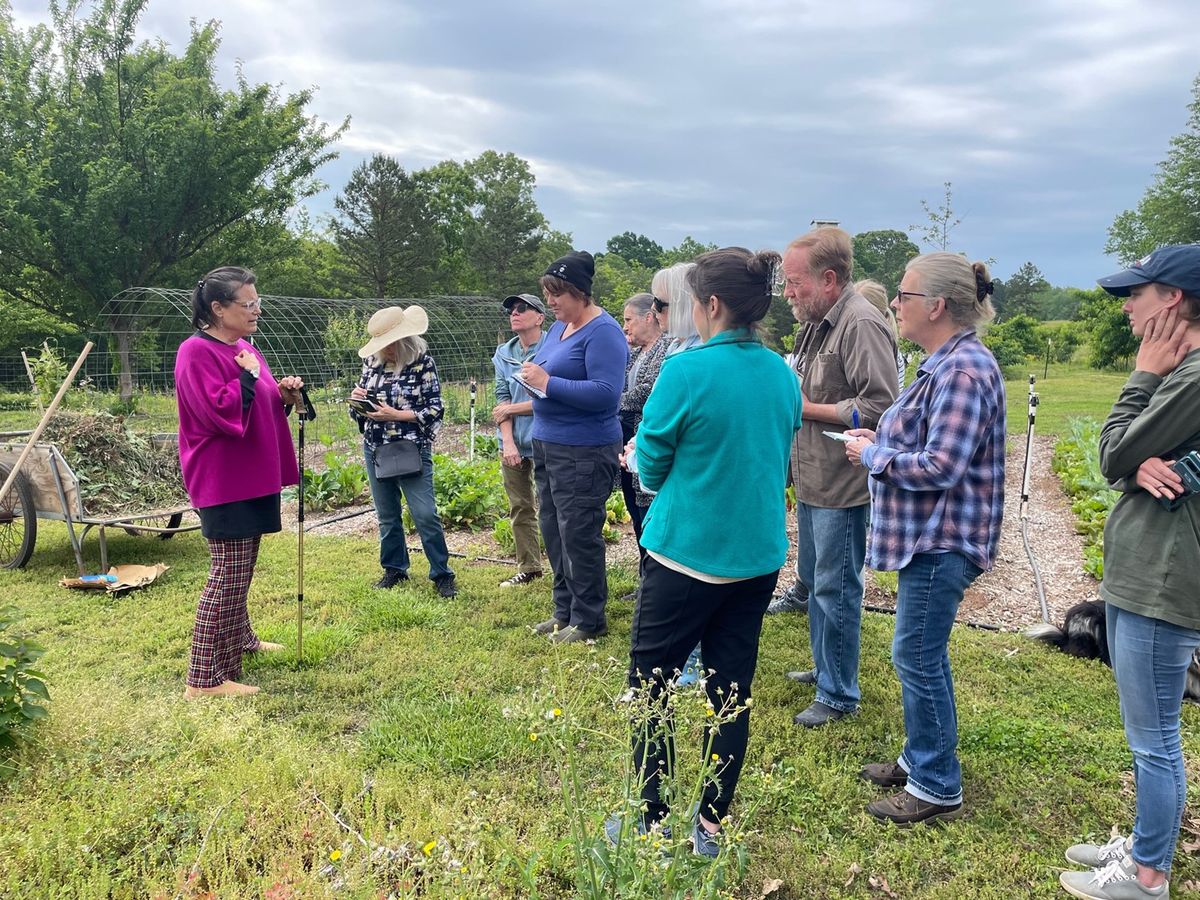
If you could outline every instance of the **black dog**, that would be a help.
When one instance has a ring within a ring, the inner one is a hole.
[[[1033,626],[1024,632],[1026,636],[1051,645],[1065,653],[1081,658],[1098,659],[1111,668],[1111,657],[1107,639],[1105,604],[1101,601],[1084,601],[1068,609],[1061,627],[1045,624]],[[1200,648],[1197,648],[1188,667],[1184,693],[1184,700],[1200,702]]]

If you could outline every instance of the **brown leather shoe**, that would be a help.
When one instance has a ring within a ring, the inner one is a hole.
[[[284,645],[277,643],[260,640],[252,652],[277,652],[285,649]]]
[[[193,700],[221,696],[247,696],[260,692],[258,687],[227,680],[214,687],[201,687],[187,686],[184,695],[185,700]]]
[[[859,772],[859,777],[874,784],[887,788],[904,787],[907,782],[907,774],[896,760],[891,762],[866,764]]]
[[[901,826],[907,826],[918,823],[928,824],[956,819],[963,815],[964,808],[962,803],[951,806],[930,803],[916,797],[904,789],[889,797],[869,803],[866,808],[871,815],[883,821],[889,821]]]

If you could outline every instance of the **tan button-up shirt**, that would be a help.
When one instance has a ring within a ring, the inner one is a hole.
[[[822,430],[840,431],[853,427],[853,409],[858,411],[860,427],[874,429],[882,412],[892,404],[898,392],[895,337],[892,328],[881,312],[848,285],[822,321],[807,325],[797,337],[795,367],[806,402],[835,404],[844,427],[806,418],[793,443],[792,475],[798,501],[821,508],[845,508],[869,503],[866,469],[853,466],[846,457],[844,444],[824,436]]]

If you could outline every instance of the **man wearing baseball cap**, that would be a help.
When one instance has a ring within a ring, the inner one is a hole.
[[[1059,881],[1072,896],[1102,900],[1168,897],[1167,883],[1186,799],[1186,773],[1180,739],[1181,701],[1193,653],[1200,644],[1200,606],[1197,602],[1197,574],[1200,570],[1200,501],[1186,494],[1175,464],[1200,447],[1200,244],[1161,247],[1123,271],[1099,280],[1100,286],[1115,296],[1127,298],[1122,307],[1140,344],[1135,367],[1105,423],[1100,437],[1100,469],[1107,481],[1122,492],[1105,524],[1103,579],[1099,592],[1105,603],[1107,635],[1126,738],[1133,755],[1136,795],[1134,828],[1129,836],[1119,835],[1104,845],[1080,844],[1066,850],[1066,860],[1091,870],[1063,872]]]
[[[537,353],[544,339],[542,324],[545,318],[545,306],[541,298],[529,293],[507,296],[501,303],[515,337],[498,347],[493,357],[496,405],[493,410],[493,418],[498,427],[504,487],[509,503],[510,519],[516,550],[518,572],[500,583],[500,588],[525,585],[542,576],[533,469],[532,427],[533,423],[532,396],[517,377],[522,365]]]

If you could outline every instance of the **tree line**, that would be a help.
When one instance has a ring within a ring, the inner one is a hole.
[[[81,0],[51,5],[51,25],[16,28],[9,0],[0,0],[0,354],[53,337],[72,344],[95,325],[119,335],[114,348],[127,372],[131,350],[126,309],[110,309],[111,321],[96,322],[104,303],[129,286],[188,287],[199,273],[225,262],[252,266],[269,294],[315,297],[420,297],[441,294],[504,294],[531,290],[549,262],[572,247],[572,235],[552,228],[534,200],[535,178],[527,160],[491,149],[467,161],[447,160],[409,172],[397,159],[379,153],[358,166],[336,196],[332,216],[315,223],[299,205],[325,188],[317,175],[351,122],[325,125],[311,115],[312,90],[284,93],[272,85],[252,83],[239,69],[234,87],[222,89],[215,76],[220,42],[217,22],[194,23],[187,45],[176,55],[161,41],[135,42],[135,27],[150,0],[96,0],[85,16]],[[1187,131],[1175,138],[1138,208],[1117,215],[1105,249],[1127,263],[1163,243],[1200,241],[1200,77],[1195,81]],[[1110,364],[1129,355],[1132,339],[1118,305],[1100,291],[1051,286],[1031,260],[996,285],[997,329],[1012,321],[1074,320],[1093,345],[1093,359]],[[929,248],[951,249],[958,222],[948,182],[940,206],[922,202],[927,222],[900,229],[868,231],[854,236],[856,277],[873,277],[894,292],[906,261],[920,251],[911,234]],[[616,314],[625,298],[648,287],[654,270],[711,248],[690,237],[668,249],[643,234],[616,234],[596,256],[595,297]],[[794,327],[786,304],[776,304],[767,331],[782,341]]]

